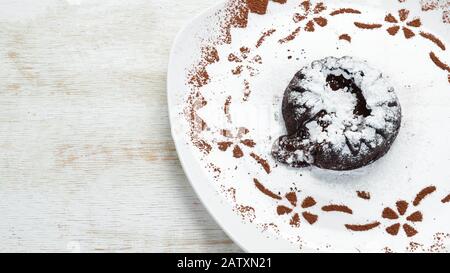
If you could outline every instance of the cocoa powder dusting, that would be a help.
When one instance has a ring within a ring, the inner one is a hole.
[[[418,18],[416,19],[412,20],[414,21],[407,22],[407,25],[413,27],[417,27],[417,28],[422,26],[422,23],[420,19]]]
[[[251,93],[250,85],[248,81],[246,80],[244,80],[244,94],[243,101],[248,101],[249,97]]]
[[[292,209],[285,206],[280,205],[280,206],[277,207],[277,214],[280,215],[288,214],[292,212]]]
[[[401,29],[403,29],[404,35],[406,39],[409,39],[415,36],[415,33],[408,28],[404,27]]]
[[[284,38],[279,40],[279,43],[282,44],[293,40],[297,37],[300,32],[302,28],[301,27],[297,27],[291,34]]]
[[[325,18],[321,17],[317,17],[312,20],[317,23],[319,26],[323,27],[327,25],[328,24],[328,20]]]
[[[230,188],[225,191],[226,193],[235,204],[236,202],[236,189],[234,188]]]
[[[295,192],[290,192],[285,195],[286,199],[290,202],[292,206],[296,207],[297,203],[297,196]]]
[[[244,139],[246,140],[242,140],[241,143],[246,146],[252,148],[256,146],[256,143],[251,139]]]
[[[443,23],[448,24],[450,24],[450,10],[447,10],[443,12],[442,19]]]
[[[390,208],[385,208],[382,213],[382,217],[386,219],[392,219],[390,220],[398,219],[399,217],[395,211],[394,211]]]
[[[302,203],[301,207],[305,209],[305,208],[309,208],[315,206],[316,204],[316,202],[314,198],[312,197],[306,197]]]
[[[438,58],[434,52],[430,52],[430,57],[432,61],[433,61],[435,65],[443,70],[447,70],[445,71],[450,72],[450,66],[444,63]]]
[[[268,189],[263,186],[255,177],[253,180],[256,187],[259,190],[264,194],[274,199],[278,200],[282,200],[282,197],[274,193]]]
[[[400,26],[395,26],[388,28],[387,31],[391,36],[393,36],[397,34],[400,29]]]
[[[398,23],[398,21],[395,16],[393,16],[390,12],[387,16],[386,14],[385,20],[386,22],[393,23]]]
[[[406,212],[409,206],[408,202],[402,200],[397,202],[396,203],[397,211],[403,216]]]
[[[437,9],[439,6],[439,0],[427,1],[421,0],[421,5],[422,11],[431,11]]]
[[[196,139],[192,141],[194,146],[196,147],[205,154],[209,154],[212,149],[212,146],[204,140],[200,139]]]
[[[262,229],[262,232],[265,232],[269,230],[269,228],[277,234],[278,234],[280,233],[279,229],[277,225],[273,223],[266,223],[261,225],[260,225]]]
[[[249,9],[252,13],[256,13],[262,15],[263,15],[266,13],[269,0],[247,0],[247,5]]]
[[[271,170],[269,163],[264,159],[252,152],[250,155],[253,158],[257,161],[257,163],[261,165],[267,174],[270,174]]]
[[[239,57],[234,54],[235,53],[230,53],[228,57],[228,61],[231,62],[242,62]]]
[[[307,222],[312,225],[317,222],[318,218],[318,216],[310,213],[308,212],[303,212],[302,215]]]
[[[219,131],[222,136],[229,138],[233,138],[233,136],[232,132],[228,129],[222,129]]]
[[[212,64],[220,61],[219,55],[217,49],[214,47],[209,46],[202,48],[203,59],[206,61],[206,64]]]
[[[416,211],[418,212],[415,212],[406,218],[408,221],[415,222],[421,222],[423,219],[423,215],[420,211]]]
[[[206,46],[201,49],[201,58],[198,64],[193,67],[188,73],[189,78],[188,83],[195,87],[199,88],[209,83],[210,80],[209,75],[206,69],[208,65],[218,62],[220,60],[219,57],[218,52],[216,48],[212,46]]]
[[[357,232],[361,232],[368,231],[377,227],[380,225],[380,222],[376,222],[372,223],[363,225],[354,225],[346,224],[345,227],[349,230]]]
[[[217,142],[219,150],[224,151],[225,151],[229,148],[230,148],[233,143],[234,142],[219,142],[218,144]]]
[[[410,11],[406,9],[401,9],[400,11],[399,9],[399,13],[400,19],[401,21],[405,21],[408,18]]]
[[[447,240],[450,238],[450,234],[446,233],[437,233],[433,235],[434,241],[434,243],[426,250],[429,252],[448,252],[448,244]]]
[[[401,225],[398,223],[396,224],[395,224],[386,228],[386,232],[391,235],[394,236],[396,236],[398,233]]]
[[[221,26],[222,33],[220,39],[223,43],[230,44],[232,39],[231,30],[233,28],[246,28],[248,23],[248,19],[249,9],[245,0],[229,0],[226,5],[223,11],[225,14],[225,19],[222,21]]]
[[[342,14],[360,14],[362,13],[358,10],[350,8],[340,8],[342,9],[335,10],[329,14],[332,16],[334,16]]]
[[[203,86],[209,83],[210,79],[209,75],[207,72],[205,67],[197,67],[189,74],[190,78],[188,82],[190,84],[198,88]]]
[[[420,191],[417,195],[413,203],[414,206],[418,206],[423,200],[424,199],[429,195],[436,191],[436,187],[434,186],[429,186]]]
[[[449,203],[450,201],[450,194],[445,197],[445,198],[440,201],[443,203]]]
[[[237,145],[236,145],[233,150],[233,157],[238,158],[244,157],[243,156],[244,154],[240,147]]]
[[[408,237],[412,237],[416,235],[418,232],[413,228],[409,225],[404,223],[403,228],[405,232]]]
[[[218,179],[220,176],[222,172],[220,168],[214,164],[213,163],[209,163],[207,166],[213,173],[213,175],[214,179]]]
[[[300,218],[298,213],[295,213],[293,217],[292,217],[290,221],[290,225],[294,227],[299,227],[300,225]]]
[[[340,212],[349,214],[353,214],[353,212],[348,206],[342,205],[336,205],[332,204],[334,205],[329,205],[322,207],[322,210],[326,212]]]
[[[189,125],[189,134],[192,144],[205,154],[208,154],[212,149],[211,145],[204,140],[200,138],[199,133],[207,129],[207,126],[204,120],[197,115],[197,111],[202,107],[206,106],[207,102],[199,92],[194,93],[189,95],[187,99],[187,105],[185,109],[184,108],[185,115]]]
[[[268,30],[262,33],[262,35],[257,42],[256,47],[257,48],[259,48],[264,42],[266,38],[270,36],[277,31],[275,29],[271,29],[269,30]]]
[[[232,97],[230,96],[228,96],[224,104],[224,108],[223,106],[225,116],[226,116],[228,122],[230,123],[232,122],[231,118],[230,109],[231,101]]]
[[[239,67],[238,65],[235,69],[231,69],[233,70],[231,71],[233,75],[239,75],[241,74],[243,70],[243,66],[241,64]]]
[[[380,24],[369,24],[357,22],[354,22],[355,26],[362,29],[377,29],[382,27],[382,25]]]
[[[207,128],[205,121],[198,116],[197,111],[208,104],[199,91],[192,91],[194,92],[187,97],[187,105],[185,109],[185,113],[190,127],[190,133],[191,142],[201,151],[205,154],[207,154],[212,150],[212,146],[204,140],[200,139],[199,134]],[[195,89],[199,88],[209,83],[210,79],[206,69],[208,65],[215,63],[219,61],[219,57],[217,49],[212,46],[206,46],[201,48],[201,59],[188,73],[188,83]]]
[[[385,253],[394,253],[392,249],[388,247],[385,247],[381,250]]]
[[[369,200],[371,199],[371,194],[369,192],[363,191],[357,191],[357,196],[362,199]]]
[[[407,247],[407,251],[410,252],[415,252],[419,250],[419,249],[423,249],[424,246],[423,245],[416,242],[410,242],[409,246]]]
[[[444,43],[438,38],[432,34],[430,33],[420,32],[420,35],[424,38],[429,40],[435,44],[443,50],[446,50],[446,47]]]
[[[352,39],[350,35],[348,34],[343,34],[339,36],[339,40],[344,40],[351,43]]]
[[[254,208],[249,206],[240,205],[235,207],[236,210],[241,216],[243,220],[246,220],[252,223],[256,217]]]
[[[315,28],[314,21],[308,21],[305,27],[305,30],[309,32],[314,32],[315,30]]]

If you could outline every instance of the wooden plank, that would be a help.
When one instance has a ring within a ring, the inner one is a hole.
[[[180,27],[203,9],[215,4],[216,0],[171,1],[163,0],[106,1],[60,0],[36,1],[4,1],[0,2],[0,156],[0,251],[41,251],[62,252],[67,251],[150,252],[211,251],[231,252],[240,251],[227,237],[207,213],[193,192],[181,168],[171,139],[166,101],[166,70],[171,44]]]

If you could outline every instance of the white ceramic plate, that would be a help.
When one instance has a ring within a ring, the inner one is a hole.
[[[283,4],[270,1],[266,9],[248,8],[244,1],[232,0],[219,4],[192,21],[177,37],[170,58],[168,78],[168,99],[173,136],[182,165],[193,187],[211,214],[234,241],[248,252],[310,252],[314,251],[363,252],[448,252],[450,248],[450,167],[450,150],[447,139],[450,135],[450,30],[450,1],[426,1],[400,0],[307,1],[289,0]],[[366,60],[372,66],[382,71],[395,87],[403,109],[403,119],[400,134],[388,154],[376,162],[359,170],[347,172],[326,171],[315,168],[294,169],[275,163],[270,154],[273,143],[285,130],[280,111],[283,92],[293,75],[302,67],[324,57],[347,55]]]

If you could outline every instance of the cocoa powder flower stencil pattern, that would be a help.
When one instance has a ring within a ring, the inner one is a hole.
[[[415,224],[423,221],[423,215],[421,211],[417,210],[411,213],[407,213],[411,203],[401,200],[396,202],[394,209],[390,207],[385,207],[382,212],[381,216],[384,220],[388,221],[385,231],[389,234],[393,236],[397,236],[401,228],[403,230],[407,237],[412,237],[418,234],[418,232],[414,226]],[[436,191],[436,186],[428,186],[420,191],[416,196],[412,204],[414,207],[418,207],[427,197]],[[378,221],[363,225],[344,225],[349,230],[359,232],[369,231],[381,225],[382,224]]]
[[[309,211],[311,208],[315,207],[317,203],[315,199],[311,196],[305,197],[299,206],[297,194],[296,192],[288,192],[284,197],[284,198],[279,195],[274,193],[270,190],[265,187],[258,179],[254,178],[253,180],[256,187],[260,192],[269,197],[279,202],[286,200],[289,204],[289,206],[283,205],[278,204],[276,209],[277,215],[281,216],[286,215],[293,215],[290,217],[289,224],[293,227],[300,227],[301,219],[302,218],[307,221],[310,225],[314,225],[318,220],[319,216]]]
[[[422,24],[420,18],[415,18],[412,20],[407,21],[409,16],[410,12],[411,11],[404,9],[402,9],[398,11],[398,18],[392,14],[390,13],[385,17],[385,21],[391,24],[393,24],[394,25],[388,28],[387,27],[387,31],[390,35],[394,36],[402,29],[403,32],[406,39],[410,39],[416,35],[411,29],[412,28],[417,28],[421,26]]]
[[[401,200],[396,203],[396,208],[395,210],[389,207],[385,208],[382,213],[382,218],[390,220],[394,220],[394,224],[390,225],[386,228],[386,232],[394,236],[398,236],[399,231],[401,227],[405,233],[409,237],[413,237],[419,232],[411,225],[414,223],[420,222],[423,220],[423,216],[420,211],[416,211],[406,216],[405,216],[407,212],[409,207],[409,203],[405,201]]]
[[[230,53],[228,56],[228,62],[232,62],[238,65],[231,71],[233,75],[237,75],[238,76],[242,75],[244,71],[247,71],[248,75],[252,77],[258,75],[259,71],[255,66],[262,64],[262,59],[260,55],[251,56],[251,50],[247,47],[242,47],[239,49],[239,53]]]
[[[412,28],[418,28],[422,26],[422,22],[421,22],[420,18],[415,18],[411,20],[408,20],[411,11],[404,9],[400,9],[398,12],[398,17],[393,15],[392,13],[388,13],[383,20],[389,25],[386,30],[391,36],[395,36],[401,29],[406,39],[409,39],[417,35],[413,32]],[[375,24],[366,23],[358,22],[354,22],[355,26],[361,29],[379,29],[384,25],[375,23]]]
[[[314,5],[311,1],[302,1],[299,6],[301,10],[300,12],[296,12],[293,16],[292,20],[297,24],[303,22],[307,23],[303,26],[297,26],[288,36],[284,38],[279,40],[279,43],[285,43],[294,40],[298,35],[302,29],[308,32],[313,32],[316,30],[316,26],[324,27],[328,24],[328,20],[321,15],[327,8],[323,2],[319,2]]]
[[[239,49],[239,53],[230,53],[228,56],[228,61],[237,65],[231,70],[232,74],[239,77],[244,74],[247,74],[248,77],[253,77],[259,74],[259,69],[256,67],[262,64],[262,60],[261,56],[257,54],[252,56],[251,53],[251,49],[244,46]],[[243,101],[248,101],[251,92],[249,80],[244,78],[244,92]]]
[[[234,158],[240,158],[244,156],[244,153],[240,145],[243,145],[251,148],[255,147],[256,143],[251,139],[243,139],[244,136],[249,133],[249,129],[242,127],[236,129],[236,134],[227,129],[221,129],[221,135],[227,138],[226,140],[217,143],[219,150],[225,152],[230,148],[233,147],[232,153]]]
[[[290,192],[285,195],[285,197],[292,207],[288,207],[283,205],[277,205],[277,215],[292,215],[290,219],[289,224],[294,227],[300,227],[301,219],[302,216],[310,225],[315,224],[318,219],[318,215],[312,213],[307,210],[317,205],[315,199],[309,196],[309,197],[304,198],[300,205],[300,209],[303,211],[298,211],[299,208],[297,207],[298,203],[297,194],[294,192]],[[300,213],[302,214],[300,218]]]

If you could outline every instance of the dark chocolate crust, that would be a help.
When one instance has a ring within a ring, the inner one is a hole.
[[[296,73],[285,91],[282,106],[282,112],[288,134],[279,138],[274,145],[272,152],[273,157],[278,161],[297,168],[306,167],[313,165],[323,169],[338,170],[351,170],[363,167],[377,160],[386,154],[397,137],[401,124],[401,107],[392,87],[379,91],[386,93],[377,104],[368,105],[364,92],[359,85],[364,75],[364,71],[349,71],[338,66],[341,59],[329,58],[315,62],[316,67],[321,61],[325,67],[324,72],[329,92],[349,92],[355,97],[355,103],[353,111],[354,120],[358,120],[358,124],[342,124],[344,134],[343,145],[337,145],[326,139],[319,141],[308,128],[311,124],[315,124],[321,131],[326,133],[330,124],[329,117],[337,114],[330,113],[325,109],[317,109],[317,106],[298,102],[304,100],[303,96],[310,95],[310,90],[305,87],[309,77],[305,74],[307,67]],[[387,113],[382,116],[384,126],[373,128],[369,122],[365,123],[367,118],[373,118],[372,108],[378,108],[376,113],[380,116],[380,108]],[[350,138],[346,135],[361,134],[366,134],[360,139]],[[349,57],[344,57],[346,64],[353,59]],[[374,131],[373,135],[368,136],[365,131]],[[378,80],[383,80],[381,73]],[[359,82],[355,80],[356,72]],[[339,74],[341,69],[343,74]]]

